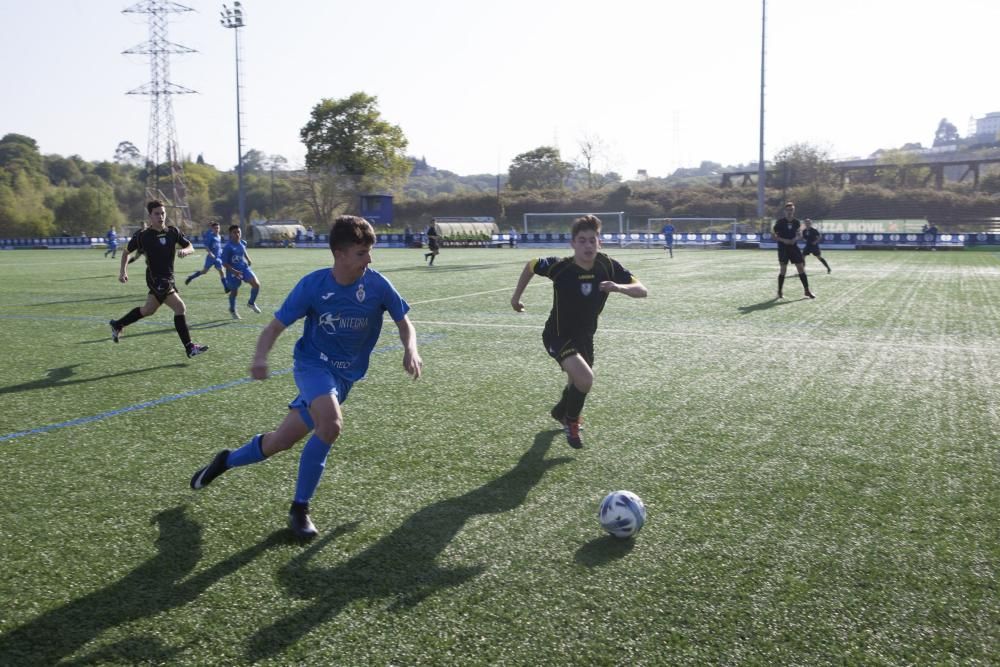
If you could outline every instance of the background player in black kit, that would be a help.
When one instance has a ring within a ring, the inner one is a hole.
[[[427,230],[426,234],[429,252],[424,255],[426,262],[428,258],[430,258],[429,265],[433,267],[434,259],[439,253],[439,242],[438,233],[434,224],[432,223]]]
[[[788,201],[784,207],[784,216],[775,222],[772,231],[777,243],[778,257],[780,266],[777,297],[783,298],[783,289],[787,265],[790,261],[795,265],[800,280],[804,288],[804,295],[812,300],[816,296],[810,291],[802,253],[797,244],[801,236],[800,230],[801,222],[794,217],[795,211],[795,203]]]
[[[812,226],[812,221],[808,218],[803,220],[804,229],[802,231],[802,237],[805,242],[805,246],[802,252],[804,261],[805,256],[812,254],[826,267],[828,273],[830,273],[831,269],[828,263],[821,255],[819,245],[823,238],[822,232]]]
[[[596,216],[588,215],[574,220],[571,230],[571,246],[574,252],[572,257],[553,257],[537,258],[528,262],[522,271],[511,299],[514,311],[521,312],[525,309],[520,297],[534,274],[548,277],[553,283],[553,306],[543,331],[543,343],[548,353],[559,363],[569,380],[560,400],[549,414],[563,425],[569,445],[575,448],[583,447],[580,435],[580,417],[586,397],[593,384],[594,347],[593,341],[598,319],[610,292],[618,292],[634,298],[646,297],[647,290],[638,279],[616,261],[599,251],[601,222]]]
[[[147,258],[146,279],[149,292],[145,305],[133,309],[120,319],[110,321],[112,341],[117,343],[125,327],[144,317],[151,315],[164,303],[173,310],[175,328],[183,344],[188,357],[193,357],[206,351],[209,347],[192,342],[186,320],[186,306],[176,290],[173,267],[175,252],[180,258],[195,252],[189,240],[175,227],[165,225],[166,211],[161,201],[153,200],[147,204],[150,226],[132,237],[121,259],[119,281],[125,284],[128,280],[127,267],[129,254],[139,249]]]

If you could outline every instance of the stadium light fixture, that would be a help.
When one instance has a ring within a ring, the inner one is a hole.
[[[244,15],[241,2],[235,1],[231,10],[226,4],[222,5],[223,9],[220,13],[220,23],[224,28],[233,29],[235,38],[236,92],[237,138],[238,158],[237,167],[239,226],[245,233],[246,217],[242,139],[241,87],[240,76],[240,54],[239,29],[245,26]]]

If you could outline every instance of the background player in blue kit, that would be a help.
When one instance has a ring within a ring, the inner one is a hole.
[[[115,259],[118,246],[118,236],[116,231],[113,227],[108,230],[106,237],[107,249],[103,256],[105,257],[109,254]]]
[[[664,237],[665,248],[669,253],[669,257],[673,258],[674,233],[675,229],[671,222],[667,221],[662,228],[661,231]]]
[[[223,265],[221,260],[222,240],[220,232],[220,224],[217,222],[213,222],[203,235],[202,240],[206,253],[204,264],[202,269],[191,274],[184,280],[186,285],[198,277],[207,273],[211,268],[215,268],[219,275],[224,292],[228,292],[226,280],[222,270]]]
[[[593,342],[599,316],[610,293],[617,292],[633,298],[647,297],[647,288],[617,261],[600,252],[601,220],[595,216],[587,215],[576,219],[571,228],[573,256],[564,258],[554,257],[537,258],[528,262],[522,271],[511,299],[512,308],[519,313],[525,309],[520,297],[534,275],[543,275],[553,282],[553,305],[543,330],[542,340],[548,354],[560,364],[568,379],[560,400],[550,412],[551,416],[563,425],[568,444],[575,449],[583,446],[580,434],[581,415],[585,400],[593,384],[594,347]]]
[[[333,267],[312,272],[301,279],[259,337],[250,370],[253,378],[260,380],[268,378],[268,354],[280,334],[297,320],[305,318],[303,333],[294,346],[294,378],[300,394],[289,404],[289,412],[276,430],[256,435],[236,451],[221,450],[209,465],[195,472],[190,483],[192,489],[201,489],[228,469],[258,462],[289,448],[313,431],[301,453],[294,497],[289,514],[289,527],[299,538],[311,538],[318,533],[309,515],[309,502],[317,489],[331,446],[341,433],[343,424],[342,405],[354,383],[365,376],[372,352],[381,332],[384,312],[388,312],[398,329],[403,348],[403,369],[415,379],[421,376],[422,362],[418,352],[415,330],[408,318],[409,306],[385,277],[368,267],[376,236],[369,222],[357,216],[342,216],[337,218],[330,232],[329,243],[334,259]]]
[[[260,313],[261,309],[255,304],[261,285],[258,278],[250,268],[252,261],[247,252],[245,243],[241,238],[241,231],[239,225],[230,225],[229,230],[229,242],[222,248],[221,259],[227,274],[223,285],[229,292],[230,311],[234,319],[240,319],[236,307],[236,300],[241,283],[245,282],[251,285],[251,291],[247,306],[256,313]]]

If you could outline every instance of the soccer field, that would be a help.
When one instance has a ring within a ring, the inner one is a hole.
[[[374,263],[410,302],[425,372],[416,383],[403,372],[395,326],[386,324],[367,378],[355,385],[345,406],[345,430],[333,449],[312,507],[320,538],[298,544],[284,527],[300,449],[228,473],[200,492],[189,490],[189,478],[217,452],[276,426],[296,392],[289,367],[300,324],[282,335],[270,356],[273,378],[251,383],[247,370],[257,335],[299,277],[331,262],[327,250],[255,250],[263,314],[253,315],[240,300],[243,321],[232,321],[215,272],[183,287],[183,276],[201,267],[202,256],[176,261],[194,340],[211,346],[205,355],[187,360],[165,307],[112,344],[107,323],[145,300],[141,264],[132,265],[130,284],[117,283],[117,263],[96,250],[0,252],[2,519],[0,523],[0,665],[104,664],[237,665],[801,665],[1000,664],[1000,385],[1000,254],[988,252],[828,252],[832,275],[807,259],[815,300],[806,300],[791,268],[783,302],[774,300],[777,264],[774,251],[640,250],[607,249],[650,288],[647,300],[610,295],[596,339],[596,381],[585,408],[584,450],[572,450],[548,413],[564,382],[539,340],[552,301],[550,282],[537,276],[524,293],[525,313],[514,313],[508,302],[525,260],[566,250],[444,249],[433,268],[423,264],[421,250],[374,249]],[[645,500],[649,520],[635,540],[604,536],[595,515],[603,495],[627,488]]]

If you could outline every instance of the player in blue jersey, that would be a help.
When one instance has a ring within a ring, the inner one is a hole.
[[[223,285],[229,292],[230,313],[233,319],[241,319],[236,309],[236,300],[240,285],[245,282],[251,285],[251,292],[247,306],[256,313],[260,313],[261,309],[255,304],[261,285],[259,280],[250,267],[252,261],[247,251],[245,242],[241,238],[241,228],[237,225],[230,225],[229,230],[229,241],[221,250],[221,261],[226,270],[226,278]]]
[[[221,260],[222,240],[220,232],[220,224],[217,222],[213,222],[203,235],[202,240],[206,253],[203,268],[189,275],[185,280],[186,285],[198,277],[207,273],[211,268],[215,268],[219,275],[224,292],[228,292],[226,280],[222,270],[223,265]]]
[[[190,482],[192,490],[203,488],[228,469],[258,462],[287,449],[312,432],[301,453],[294,496],[289,515],[289,528],[300,538],[312,538],[318,533],[309,515],[309,503],[318,486],[331,446],[343,430],[342,406],[353,384],[365,375],[371,355],[381,331],[385,311],[397,326],[403,349],[403,369],[415,379],[421,376],[422,362],[418,352],[415,330],[408,317],[409,306],[385,277],[368,267],[376,235],[367,220],[354,216],[337,217],[329,236],[334,266],[309,273],[298,282],[259,337],[250,369],[252,377],[261,381],[269,376],[268,354],[280,334],[293,323],[304,318],[303,334],[295,344],[293,374],[299,393],[281,424],[273,431],[255,435],[238,450],[221,450],[209,464],[195,473]]]
[[[118,246],[118,238],[116,230],[112,226],[108,231],[106,235],[107,250],[104,254],[104,258],[111,254],[113,260],[115,259]]]
[[[571,229],[571,244],[573,256],[564,258],[554,257],[537,258],[528,262],[523,269],[511,299],[514,311],[521,312],[525,309],[520,297],[534,275],[546,276],[553,282],[553,305],[541,336],[546,350],[568,376],[568,382],[559,401],[549,414],[563,425],[568,444],[576,449],[583,446],[580,434],[581,414],[586,397],[593,385],[594,346],[593,341],[599,316],[610,293],[617,292],[635,298],[647,297],[647,289],[635,276],[615,260],[600,252],[601,220],[595,216],[588,215],[575,219]]]
[[[663,234],[664,238],[665,249],[669,252],[669,257],[673,257],[674,234],[675,228],[669,220],[662,226],[661,233]]]

